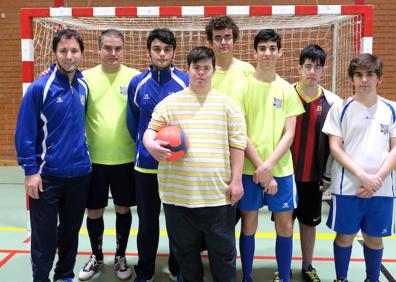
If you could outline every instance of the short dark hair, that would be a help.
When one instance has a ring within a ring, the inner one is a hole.
[[[192,63],[196,63],[199,61],[206,59],[211,59],[213,68],[215,68],[216,62],[216,60],[214,52],[211,48],[204,46],[198,46],[200,47],[193,48],[189,53],[187,57],[188,66],[189,68]]]
[[[174,34],[170,29],[166,28],[158,28],[151,30],[147,39],[147,49],[151,49],[152,42],[156,39],[160,40],[164,43],[172,46],[174,51],[176,48],[176,39]]]
[[[369,70],[375,69],[374,70],[378,78],[381,78],[383,74],[383,64],[381,60],[376,56],[368,53],[364,53],[359,55],[351,60],[348,69],[348,75],[351,79],[354,76],[356,69],[360,67]]]
[[[121,39],[123,44],[124,44],[124,36],[119,30],[115,29],[109,29],[102,31],[98,38],[99,50],[102,46],[103,37],[108,36],[112,36],[117,37]]]
[[[260,42],[265,42],[269,41],[276,42],[278,50],[282,49],[281,48],[281,37],[275,30],[271,29],[263,29],[258,32],[254,39],[254,48],[257,52],[257,47]]]
[[[301,52],[300,55],[299,61],[301,66],[303,65],[306,59],[309,59],[314,62],[319,64],[323,67],[325,65],[326,57],[326,53],[320,46],[315,44],[311,44],[304,47]]]
[[[226,28],[232,29],[233,37],[234,41],[238,40],[239,36],[239,29],[238,27],[232,18],[228,16],[217,16],[211,18],[205,28],[206,35],[209,42],[213,42],[213,30],[219,30],[228,29]]]
[[[52,41],[52,48],[53,52],[56,52],[58,44],[62,38],[69,39],[73,38],[78,42],[80,49],[81,53],[85,52],[84,51],[84,45],[83,40],[80,33],[74,30],[70,29],[62,29],[58,31],[57,31]]]

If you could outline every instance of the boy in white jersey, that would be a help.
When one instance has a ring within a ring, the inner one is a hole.
[[[366,282],[374,282],[379,280],[383,248],[382,237],[395,234],[395,227],[393,211],[393,200],[395,193],[392,183],[392,171],[396,164],[396,128],[395,123],[396,117],[395,104],[377,95],[377,85],[382,83],[383,65],[380,59],[370,54],[362,54],[350,61],[348,73],[355,89],[355,94],[346,100],[333,106],[330,110],[323,128],[323,132],[329,135],[330,149],[335,160],[332,171],[332,178],[331,189],[333,196],[327,225],[337,233],[334,243],[334,253],[337,281],[347,281],[347,274],[352,248],[352,243],[357,232],[361,229],[364,240],[364,254],[366,265]]]
[[[243,272],[243,281],[249,282],[253,281],[251,276],[255,245],[255,235],[258,223],[258,211],[266,203],[270,211],[274,212],[275,226],[277,235],[276,244],[276,253],[279,275],[275,280],[290,281],[290,268],[292,253],[292,243],[293,225],[292,214],[297,205],[297,195],[293,173],[293,166],[290,148],[293,141],[296,122],[296,116],[304,112],[301,102],[293,87],[286,81],[276,74],[275,69],[277,60],[282,55],[280,35],[271,29],[264,29],[257,34],[254,40],[255,56],[257,60],[257,65],[254,74],[246,78],[235,93],[236,97],[244,111],[247,125],[248,139],[243,179],[243,183],[245,195],[238,204],[242,217],[242,227],[240,239],[240,249]]]
[[[213,51],[206,47],[196,47],[188,55],[190,83],[186,89],[167,97],[156,106],[149,125],[144,135],[144,144],[153,157],[159,161],[158,173],[159,191],[164,208],[169,239],[185,281],[203,281],[203,269],[200,254],[202,237],[205,240],[214,281],[236,281],[235,216],[235,209],[233,205],[243,196],[242,179],[242,172],[244,152],[246,141],[245,121],[242,113],[232,99],[212,88],[211,81],[215,65],[215,57]],[[184,130],[190,140],[187,154],[180,160],[172,162],[166,161],[171,150],[164,148],[165,142],[153,140],[158,131],[168,125],[179,126]]]

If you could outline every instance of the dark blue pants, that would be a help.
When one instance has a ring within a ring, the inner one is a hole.
[[[142,173],[135,170],[135,182],[137,209],[139,220],[139,224],[137,238],[138,264],[134,267],[136,272],[137,278],[148,280],[154,275],[156,258],[159,240],[159,218],[161,206],[161,202],[159,196],[157,174]],[[180,270],[175,258],[170,247],[170,255],[168,263],[170,272],[174,275],[178,274]]]
[[[78,235],[82,222],[86,205],[90,179],[90,175],[72,178],[62,178],[42,175],[43,188],[43,192],[39,194],[39,199],[34,199],[30,198],[31,228],[31,252],[33,276],[33,282],[49,282],[49,274],[51,270],[56,252],[58,249],[58,260],[54,272],[54,280],[74,277],[73,271],[76,259],[78,244]]]
[[[232,282],[236,281],[236,259],[235,236],[235,207],[228,205],[216,207],[193,208],[189,208],[167,204],[163,204],[165,214],[167,230],[173,251],[179,264],[185,282],[203,282],[203,267],[200,254],[202,238],[204,238],[208,252],[211,273],[214,281],[219,282]]]

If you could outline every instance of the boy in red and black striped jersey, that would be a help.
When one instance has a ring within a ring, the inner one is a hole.
[[[330,169],[328,136],[321,132],[328,112],[332,104],[341,99],[333,93],[321,87],[319,83],[323,73],[326,57],[325,51],[319,45],[309,45],[301,50],[299,72],[302,78],[294,86],[303,104],[305,110],[304,114],[297,116],[297,120],[294,140],[291,148],[293,159],[296,183],[298,194],[298,206],[293,215],[299,220],[301,246],[303,259],[302,266],[302,276],[304,281],[320,281],[316,271],[312,266],[312,259],[315,241],[316,231],[316,227],[321,221],[321,214],[322,192],[320,185],[322,184],[326,190],[329,186],[330,178],[326,177],[331,172],[326,173],[326,166]]]

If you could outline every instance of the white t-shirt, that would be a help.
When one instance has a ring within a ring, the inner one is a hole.
[[[374,174],[379,170],[390,151],[390,139],[396,136],[396,107],[395,103],[380,97],[375,105],[367,107],[351,97],[343,101],[335,104],[330,110],[327,117],[322,131],[327,134],[337,136],[343,138],[343,147],[346,154],[361,168],[368,173]],[[333,194],[342,195],[354,195],[360,186],[360,182],[357,177],[353,175],[335,160],[333,164],[331,181],[331,189]],[[385,180],[382,187],[373,196],[378,196],[395,197],[395,192],[391,173]]]

